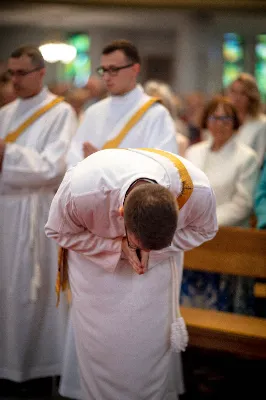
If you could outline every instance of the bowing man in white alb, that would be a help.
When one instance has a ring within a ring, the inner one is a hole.
[[[17,97],[17,99],[0,110],[0,250],[1,257],[0,268],[0,302],[1,306],[0,321],[0,378],[19,382],[33,378],[60,375],[66,323],[67,311],[64,301],[57,310],[54,291],[54,283],[56,275],[57,255],[57,246],[45,237],[43,228],[46,221],[51,201],[64,175],[66,169],[65,156],[72,136],[76,128],[76,121],[74,113],[69,105],[49,92],[43,85],[45,70],[43,57],[37,48],[28,46],[14,50],[8,61],[8,67]]]
[[[109,149],[93,154],[68,171],[53,200],[45,229],[47,236],[53,239],[63,248],[71,250],[68,255],[69,278],[73,297],[72,312],[84,399],[118,400],[138,400],[142,398],[149,400],[176,400],[176,393],[169,388],[171,346],[177,350],[184,349],[185,341],[183,326],[171,331],[172,322],[176,328],[181,319],[178,310],[178,291],[182,267],[179,263],[179,253],[197,246],[215,236],[217,227],[215,198],[206,175],[186,160],[171,153],[156,149]]]
[[[100,65],[98,71],[109,94],[107,98],[95,104],[88,108],[78,129],[72,141],[67,159],[69,166],[74,165],[85,157],[103,148],[132,147],[141,147],[158,148],[177,153],[176,133],[173,121],[167,109],[154,98],[148,96],[137,82],[141,62],[138,50],[132,43],[124,40],[119,40],[111,43],[103,49]],[[70,317],[67,335],[64,363],[60,385],[60,394],[70,398],[80,399],[80,389],[72,326]],[[176,365],[174,373],[178,391],[182,394],[183,388],[180,355],[175,355]]]

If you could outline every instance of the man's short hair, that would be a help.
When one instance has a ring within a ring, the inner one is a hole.
[[[43,57],[41,53],[37,47],[33,46],[23,46],[18,48],[11,53],[10,58],[19,58],[23,56],[23,55],[27,55],[30,58],[33,65],[38,68],[45,68],[45,62]]]
[[[121,39],[122,40],[116,40],[112,42],[105,47],[104,48],[102,52],[103,55],[107,55],[114,52],[115,51],[119,50],[123,52],[129,61],[140,64],[141,60],[140,59],[139,53],[135,45],[129,41]]]
[[[177,200],[168,189],[158,184],[151,184],[147,183],[138,186],[129,193],[124,205],[124,218],[127,231],[133,234],[140,241],[142,248],[149,250],[160,250],[166,247],[170,246],[177,227],[178,211]]]

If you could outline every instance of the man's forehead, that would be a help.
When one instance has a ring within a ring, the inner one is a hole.
[[[33,66],[32,62],[30,57],[25,54],[20,57],[17,58],[11,57],[8,59],[8,66],[17,69],[25,69]]]
[[[113,65],[120,65],[118,64],[123,63],[126,61],[126,57],[124,53],[120,50],[117,50],[109,54],[103,55],[102,54],[101,60],[101,64],[102,66]]]

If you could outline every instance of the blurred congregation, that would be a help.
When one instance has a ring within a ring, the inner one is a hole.
[[[80,390],[78,361],[76,356],[70,306],[64,294],[57,308],[55,289],[57,269],[58,249],[44,233],[51,202],[67,170],[95,152],[102,149],[143,98],[155,97],[158,104],[153,105],[133,135],[129,133],[117,147],[157,148],[178,154],[199,168],[207,175],[216,198],[216,214],[219,227],[237,227],[257,231],[266,229],[266,14],[212,10],[151,10],[100,8],[86,6],[42,4],[6,6],[1,17],[0,58],[0,337],[0,399],[68,399],[83,400]],[[266,315],[266,298],[258,300],[254,294],[255,279],[248,277],[235,278],[230,274],[184,270],[180,291],[181,306],[214,310],[264,319]],[[176,392],[180,399],[219,399],[218,394],[207,390],[189,397],[189,379],[181,357],[176,357]],[[76,49],[74,58],[67,62],[60,61],[60,50],[56,50],[58,59],[52,61],[40,46],[65,42]],[[38,379],[51,378],[48,393]]]

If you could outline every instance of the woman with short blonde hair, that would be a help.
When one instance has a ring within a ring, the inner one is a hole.
[[[228,96],[236,108],[240,120],[241,126],[238,132],[238,137],[242,142],[255,150],[258,156],[260,165],[262,164],[266,148],[266,117],[262,112],[262,107],[260,93],[255,78],[251,75],[247,73],[241,73],[236,80],[232,82],[228,89]]]

